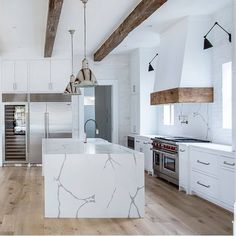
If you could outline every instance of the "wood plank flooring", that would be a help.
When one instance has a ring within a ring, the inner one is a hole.
[[[144,219],[81,219],[77,220],[69,219],[44,219],[43,215],[44,211],[43,192],[43,180],[40,167],[34,167],[30,168],[24,167],[5,167],[0,169],[0,234],[67,234],[108,234],[106,235],[117,234],[143,235],[150,234],[208,234],[221,235],[232,234],[232,226],[233,214],[197,197],[192,196],[188,196],[178,191],[177,188],[162,181],[146,175],[146,215]]]

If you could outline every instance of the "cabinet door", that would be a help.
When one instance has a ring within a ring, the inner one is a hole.
[[[70,66],[71,68],[70,61],[71,60],[52,60],[51,63],[51,75],[52,89],[54,92],[58,92],[62,93],[65,89],[68,83],[69,83],[71,71]]]
[[[188,191],[188,187],[189,173],[189,168],[188,151],[188,146],[186,145],[180,144],[179,147],[179,183],[180,187],[182,187],[187,191]]]
[[[20,62],[15,62],[15,90],[19,92],[27,92],[28,88],[27,83],[28,85],[28,63],[25,61],[18,61]]]
[[[135,138],[135,150],[139,152],[140,152],[141,148],[141,143],[143,142],[139,139]]]
[[[235,200],[235,171],[233,171],[233,170],[221,167],[220,170],[220,175],[219,179],[220,187],[219,185],[220,190],[219,193],[220,195],[219,200],[224,203],[228,205],[229,207],[233,209],[234,204]]]
[[[140,118],[139,111],[139,98],[137,94],[131,96],[131,133],[138,134],[139,132],[139,116]]]
[[[51,91],[50,76],[50,61],[48,60],[34,60],[36,61],[31,61],[29,67],[30,65],[29,71],[30,87],[30,91],[33,92],[47,92]]]
[[[153,146],[151,146],[149,141],[143,141],[143,146],[145,158],[145,170],[149,172],[153,173],[153,162],[152,158],[153,158],[151,147]]]
[[[2,91],[5,92],[11,92],[15,90],[15,81],[14,77],[15,73],[15,63],[12,61],[6,61],[2,63]]]

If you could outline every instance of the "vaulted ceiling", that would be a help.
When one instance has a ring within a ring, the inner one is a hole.
[[[45,37],[47,20],[48,0],[0,0],[0,57],[43,57],[44,53]],[[168,0],[168,2],[128,36],[112,53],[120,53],[138,47],[150,47],[157,46],[159,41],[159,33],[171,24],[183,16],[195,14],[211,14],[233,0]],[[142,0],[89,0],[87,6],[88,28],[88,54],[92,55],[129,14]],[[83,50],[83,6],[80,0],[64,0],[53,51],[53,56],[57,56],[62,57],[70,55],[70,36],[67,30],[72,29],[76,29],[75,40],[75,49],[76,53],[82,54]]]

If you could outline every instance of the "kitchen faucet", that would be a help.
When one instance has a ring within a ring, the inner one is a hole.
[[[85,123],[84,126],[84,130],[85,138],[84,143],[87,143],[87,132],[86,131],[88,130],[86,130],[88,122],[93,121],[95,123],[96,129],[96,133],[98,136],[99,132],[98,126],[96,120],[92,119],[88,119]]]

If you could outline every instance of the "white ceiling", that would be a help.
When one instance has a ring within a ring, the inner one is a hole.
[[[43,57],[47,16],[48,0],[0,0],[0,56],[17,57]],[[112,53],[118,53],[125,52],[134,48],[143,47],[154,47],[158,45],[159,41],[159,33],[164,30],[179,19],[187,15],[211,14],[218,10],[225,5],[233,1],[231,0],[168,0],[168,2],[128,36]],[[93,54],[110,34],[112,33],[141,0],[89,0],[87,6],[88,28],[88,54]],[[53,56],[70,56],[70,36],[67,30],[72,29],[76,29],[75,40],[75,49],[76,53],[83,54],[83,6],[80,0],[64,0],[60,21],[54,47]]]
[[[46,25],[48,2],[48,0],[0,0],[0,56],[25,57],[31,57],[41,56],[43,51],[44,45]]]
[[[112,53],[118,53],[125,52],[128,50],[140,47],[157,47],[159,43],[159,34],[169,27],[177,21],[186,16],[191,15],[211,15],[227,5],[232,3],[233,0],[168,0],[163,6],[131,33],[128,36]]]

